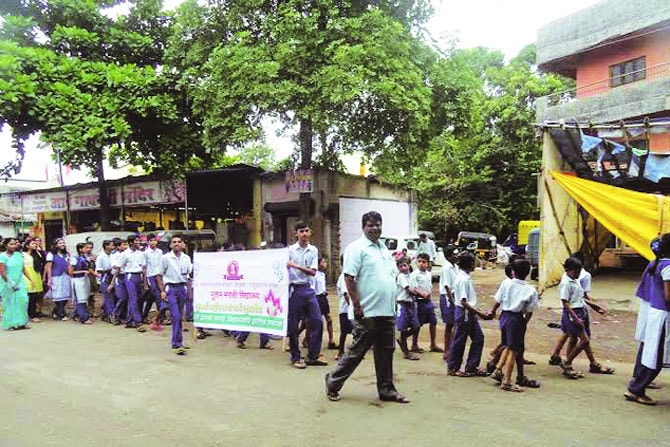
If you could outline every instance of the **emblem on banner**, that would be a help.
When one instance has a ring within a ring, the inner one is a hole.
[[[244,278],[244,275],[239,275],[239,266],[237,262],[238,261],[232,261],[228,264],[227,269],[227,273],[228,274],[224,275],[224,279],[229,280],[240,280]]]

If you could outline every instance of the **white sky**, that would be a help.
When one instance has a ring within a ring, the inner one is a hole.
[[[458,40],[458,47],[465,48],[480,46],[501,50],[508,59],[514,57],[526,45],[535,41],[538,29],[545,24],[598,2],[600,0],[566,0],[552,4],[539,0],[434,0],[436,12],[429,25],[429,29],[435,38],[454,37]],[[47,150],[38,150],[34,143],[29,144],[22,172],[16,179],[45,180],[46,164],[52,164]],[[267,129],[267,142],[278,150],[278,159],[284,158],[290,153],[292,144],[288,138],[278,138],[273,130]],[[0,135],[0,163],[13,157],[10,135],[3,131]],[[66,180],[67,184],[86,181],[85,176],[73,173]],[[183,0],[164,0],[166,9],[172,9]],[[112,172],[107,171],[110,178],[115,177]],[[51,173],[55,172],[55,168],[49,168]]]

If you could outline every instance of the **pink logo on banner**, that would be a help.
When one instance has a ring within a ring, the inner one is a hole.
[[[239,266],[237,262],[233,260],[228,264],[227,269],[227,273],[228,274],[224,275],[224,279],[229,280],[240,280],[244,278],[244,275],[239,275]]]
[[[277,316],[283,313],[283,309],[281,303],[280,297],[275,297],[271,289],[268,294],[265,298],[265,303],[268,304],[266,311],[269,316]]]

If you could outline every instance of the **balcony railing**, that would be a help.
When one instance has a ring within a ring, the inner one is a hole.
[[[618,76],[597,81],[577,88],[556,93],[547,96],[547,106],[550,107],[568,103],[583,98],[599,95],[611,90],[624,89],[630,86],[634,86],[660,79],[670,77],[670,62],[665,62],[640,70],[623,74]],[[615,87],[611,87],[617,79],[621,79],[622,83]],[[629,79],[634,79],[641,76],[641,79],[630,82]]]

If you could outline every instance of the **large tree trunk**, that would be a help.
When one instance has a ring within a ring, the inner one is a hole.
[[[300,121],[299,137],[301,158],[299,168],[304,170],[312,168],[313,144],[313,138],[312,121],[309,117]],[[299,220],[306,223],[310,223],[311,212],[310,214],[311,193],[301,193],[299,201],[300,205]]]
[[[101,231],[108,231],[112,228],[110,224],[111,218],[110,201],[104,173],[104,164],[103,166],[104,157],[103,150],[98,148],[99,149],[95,149],[96,153],[96,158],[95,177],[97,178],[99,186],[100,218]]]

